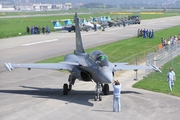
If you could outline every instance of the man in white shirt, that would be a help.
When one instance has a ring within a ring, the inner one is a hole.
[[[175,77],[175,73],[171,67],[169,71],[167,74],[167,80],[169,87],[169,88],[172,93],[172,88],[174,85]]]
[[[113,88],[114,88],[114,96],[113,96],[113,112],[115,112],[116,111],[116,105],[118,109],[118,112],[120,112],[121,111],[121,104],[120,105],[121,83],[118,80],[116,80],[113,82]],[[117,105],[118,105],[118,106]]]

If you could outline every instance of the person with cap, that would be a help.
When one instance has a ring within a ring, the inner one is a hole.
[[[167,80],[169,87],[169,88],[172,93],[172,89],[174,85],[174,82],[176,78],[175,77],[175,73],[172,68],[170,68],[168,73],[167,74]]]
[[[118,112],[122,111],[121,110],[120,96],[121,92],[121,83],[117,80],[116,79],[113,83],[114,92],[112,93],[114,93],[113,100],[113,112],[116,112],[117,107],[118,108]]]

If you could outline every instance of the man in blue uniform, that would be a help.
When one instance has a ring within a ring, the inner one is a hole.
[[[116,79],[113,83],[114,92],[113,103],[113,112],[114,112],[117,110],[115,109],[118,108],[118,112],[122,111],[121,110],[120,98],[121,90],[121,83],[117,80]],[[116,106],[117,106],[118,107],[116,107]]]
[[[169,87],[169,88],[172,93],[172,88],[174,85],[175,77],[175,73],[171,67],[169,71],[167,74],[167,80]]]

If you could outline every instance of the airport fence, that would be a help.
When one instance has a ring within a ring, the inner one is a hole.
[[[157,66],[159,68],[163,66],[165,64],[170,61],[172,61],[171,66],[169,67],[173,67],[173,59],[179,55],[180,55],[180,41],[176,42],[177,43],[167,45],[156,51],[148,54],[146,57],[146,65],[151,64]],[[146,74],[146,76],[152,72],[154,70],[146,70],[145,76]]]
[[[154,47],[150,49],[144,51],[140,53],[134,54],[122,60],[119,61],[124,62],[128,62],[129,64],[138,65],[147,65],[149,64],[157,66],[159,68],[160,68],[166,63],[172,60],[171,66],[169,67],[173,67],[173,59],[179,55],[180,55],[180,41],[176,42],[177,43],[167,45],[159,49],[158,47]],[[144,76],[146,76],[150,74],[150,73],[154,71],[150,69],[149,70],[145,70]],[[137,76],[136,77],[137,79]]]

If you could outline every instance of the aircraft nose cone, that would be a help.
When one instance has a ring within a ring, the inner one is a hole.
[[[104,83],[112,83],[113,79],[113,75],[111,70],[108,69],[110,68],[102,68],[101,70],[102,76],[101,76]]]

